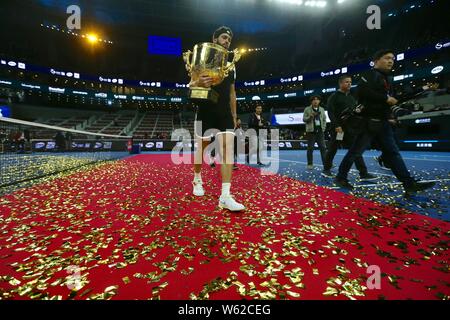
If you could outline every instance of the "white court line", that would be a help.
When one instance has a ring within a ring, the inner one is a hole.
[[[403,157],[402,155],[402,158],[406,160],[419,161],[423,161],[442,162],[450,162],[450,157],[446,156],[430,156],[433,157],[438,157],[449,158],[449,160],[427,159],[429,158],[419,158]],[[363,158],[369,158],[373,159],[376,156],[380,155],[382,153],[380,153],[376,155],[364,155],[363,153]],[[345,153],[343,153],[337,152],[336,155],[344,157],[345,155]]]
[[[450,156],[440,155],[423,155],[429,158],[425,158],[415,157],[414,158],[407,154],[402,154],[402,158],[404,159],[411,160],[426,161],[445,162],[450,162]],[[376,151],[372,150],[367,150],[363,155],[364,158],[372,158],[372,160],[375,156],[379,156],[382,152],[379,152],[375,154]],[[339,149],[335,155],[344,157],[347,151],[342,149]],[[449,160],[429,159],[430,158],[441,158],[447,159]],[[289,151],[295,151],[293,150],[286,150]],[[369,153],[373,153],[374,154],[369,154]],[[402,150],[401,153],[403,152]]]
[[[403,159],[409,160],[426,161],[441,162],[450,162],[450,160],[440,160],[430,159],[422,158],[424,159],[414,158],[407,158],[403,157]]]
[[[436,158],[441,158],[450,159],[450,156],[445,156],[429,155],[424,155],[425,157]],[[407,154],[406,156],[408,156]],[[418,158],[417,156],[416,158]]]
[[[282,159],[284,160],[277,160],[280,162],[290,162],[303,164],[307,164],[307,162],[296,161],[292,160],[286,160]],[[392,177],[396,177],[392,174],[386,174],[375,172],[371,172],[374,174],[378,175]],[[353,172],[358,172],[358,170],[354,169],[349,170]],[[266,158],[269,159],[276,160],[278,159],[272,158]],[[323,167],[323,165],[318,164],[320,165],[314,165],[317,166]]]
[[[439,160],[423,158],[409,158],[401,157],[405,160],[422,161],[427,161],[444,162],[450,162],[450,160]],[[372,158],[372,159],[376,156],[363,155],[363,158]]]
[[[403,156],[401,157],[405,160],[421,161],[425,161],[442,162],[450,162],[450,160],[439,160],[435,159],[421,158],[415,158],[403,157]],[[376,156],[374,155],[363,155],[363,158],[370,158],[372,159]],[[340,153],[336,154],[340,156],[345,156],[345,154],[338,154]],[[381,154],[380,152],[379,156]]]
[[[421,155],[417,155],[417,156],[421,156],[440,158],[450,158],[450,155],[431,155],[427,153],[429,152],[425,152]],[[414,156],[414,154],[408,154],[411,152],[405,151],[400,151],[403,152],[405,156],[410,156],[408,155]]]
[[[368,188],[380,186],[396,185],[400,185],[403,183],[399,182],[395,182],[391,183],[386,183],[374,184],[358,185],[354,185],[354,188]],[[439,179],[435,180],[420,180],[420,182],[439,182],[450,181],[450,179]]]

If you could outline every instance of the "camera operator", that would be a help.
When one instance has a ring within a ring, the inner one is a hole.
[[[340,140],[341,141],[345,138],[347,142],[351,145],[355,137],[355,133],[347,126],[346,127],[341,119],[341,115],[344,110],[349,107],[358,104],[350,93],[352,82],[351,76],[347,75],[343,75],[338,79],[339,89],[329,97],[327,104],[328,115],[329,115],[331,122],[331,134],[325,158],[324,167],[322,175],[329,178],[333,178],[333,174],[331,173],[332,163],[337,151]],[[371,175],[368,171],[362,156],[355,158],[355,165],[359,172],[361,181],[370,181],[378,179],[378,177]]]
[[[339,166],[339,171],[335,179],[336,184],[344,188],[352,189],[353,187],[347,180],[348,173],[352,165],[356,158],[362,155],[365,150],[369,147],[372,140],[376,139],[380,146],[384,159],[390,166],[390,168],[398,180],[402,182],[406,193],[424,190],[433,186],[435,182],[417,182],[410,174],[399,152],[399,149],[395,141],[392,127],[388,120],[394,106],[398,103],[398,100],[392,96],[392,89],[389,80],[389,75],[394,63],[394,53],[390,50],[380,50],[375,53],[373,58],[374,68],[361,78],[359,83],[357,92],[359,103],[364,106],[360,114],[366,124],[362,126],[360,132]]]

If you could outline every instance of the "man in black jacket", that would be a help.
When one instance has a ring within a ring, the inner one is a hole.
[[[351,76],[347,75],[343,75],[338,79],[339,89],[329,97],[327,104],[328,115],[329,115],[331,122],[331,135],[324,162],[324,167],[322,175],[330,178],[334,176],[331,174],[332,163],[338,149],[339,141],[342,141],[344,137],[344,130],[346,140],[350,145],[353,143],[355,136],[348,127],[344,128],[344,124],[340,117],[343,110],[349,107],[356,105],[356,101],[350,93],[352,82]],[[361,181],[369,181],[376,180],[378,177],[369,174],[362,156],[360,155],[355,158],[355,165],[359,172]]]
[[[268,121],[263,118],[262,111],[262,106],[258,105],[255,109],[255,113],[251,114],[248,121],[248,128],[256,131],[257,137],[249,137],[254,141],[250,141],[249,145],[254,147],[256,143],[257,155],[257,165],[263,165],[260,161],[260,153],[261,145],[264,141],[261,141],[260,132],[261,129],[267,129],[268,125]],[[254,150],[249,150],[249,154],[247,157],[247,162],[250,163],[250,155],[253,154]]]
[[[398,180],[402,182],[406,193],[424,190],[433,186],[435,182],[418,182],[411,176],[399,152],[394,136],[392,127],[388,121],[391,111],[391,107],[399,103],[393,96],[389,75],[394,63],[394,53],[390,50],[380,50],[373,55],[374,68],[362,77],[358,85],[358,89],[357,94],[359,102],[364,106],[360,114],[365,121],[365,125],[361,127],[361,131],[343,159],[339,167],[339,171],[335,180],[336,184],[343,188],[352,189],[353,187],[347,180],[348,173],[352,165],[356,158],[362,155],[373,139],[377,139],[385,159],[389,164],[392,171]]]

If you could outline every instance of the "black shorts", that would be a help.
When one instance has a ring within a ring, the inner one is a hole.
[[[231,110],[227,110],[219,108],[214,108],[214,106],[211,108],[199,108],[195,116],[194,131],[195,137],[208,138],[214,137],[217,133],[226,132],[228,131],[234,134],[234,123],[233,118],[231,114]]]

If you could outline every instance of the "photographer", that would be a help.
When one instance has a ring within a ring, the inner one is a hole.
[[[356,105],[356,101],[350,93],[352,82],[351,76],[347,75],[343,75],[338,79],[339,89],[329,97],[327,104],[327,108],[331,123],[331,136],[329,141],[328,148],[325,158],[324,167],[322,175],[329,178],[333,178],[333,174],[331,173],[332,163],[337,151],[340,140],[343,141],[345,132],[345,140],[351,145],[355,137],[355,135],[348,126],[344,126],[341,116],[342,112],[347,108]],[[355,165],[359,172],[361,181],[369,181],[376,180],[378,177],[371,175],[368,170],[362,156],[360,156],[355,158]]]
[[[390,50],[380,50],[373,55],[374,68],[362,77],[358,85],[358,89],[357,93],[359,102],[363,106],[360,116],[364,119],[365,125],[361,127],[361,131],[358,135],[339,166],[339,171],[335,179],[336,184],[344,188],[352,189],[353,187],[347,180],[348,173],[355,159],[363,154],[373,140],[376,139],[380,146],[384,159],[390,166],[390,168],[398,180],[402,182],[406,193],[424,190],[433,186],[434,182],[418,182],[410,175],[402,158],[394,138],[393,129],[388,120],[394,106],[398,103],[397,99],[392,96],[392,89],[389,80],[389,75],[394,63],[394,53]]]
[[[321,155],[322,163],[325,164],[325,158],[326,150],[324,138],[324,133],[326,129],[326,117],[324,108],[320,107],[320,103],[321,99],[319,95],[313,95],[310,99],[311,105],[305,108],[303,117],[303,121],[306,125],[306,134],[308,143],[307,152],[307,169],[313,169],[313,152],[316,141],[320,150]]]
[[[391,106],[391,112],[390,119],[387,121],[391,124],[395,137],[396,128],[401,126],[401,122],[399,118],[408,115],[412,114],[413,110],[417,108],[417,106],[412,99],[423,95],[436,90],[440,86],[436,83],[428,83],[419,89],[415,91],[411,94],[403,98],[403,100],[407,100],[397,106]],[[385,158],[386,158],[383,153],[381,155],[374,157],[375,161],[377,162],[381,169],[386,170],[390,170],[390,166]],[[375,143],[377,151],[381,148]]]

